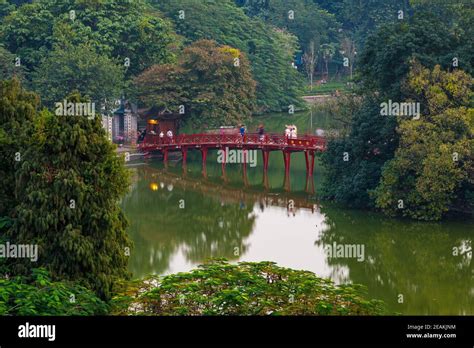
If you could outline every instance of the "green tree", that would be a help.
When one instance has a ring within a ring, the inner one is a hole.
[[[205,123],[215,126],[226,124],[233,124],[250,118],[254,110],[255,100],[255,83],[252,78],[249,62],[244,54],[237,49],[227,46],[218,47],[215,42],[207,40],[201,40],[188,47],[184,50],[181,64],[187,73],[185,77],[190,85],[192,102],[191,107],[191,122],[198,125]]]
[[[310,48],[310,42],[313,40],[325,43],[333,42],[337,41],[337,30],[339,25],[336,21],[334,16],[311,1],[305,0],[279,0],[265,1],[255,0],[241,1],[237,0],[236,3],[242,6],[249,16],[260,18],[271,25],[288,31],[297,37],[301,48],[306,53]]]
[[[23,89],[18,79],[14,79],[10,81],[0,81],[0,176],[2,179],[2,184],[0,187],[0,216],[12,216],[12,210],[15,206],[17,202],[15,195],[15,175],[17,170],[26,151],[27,142],[31,135],[31,124],[34,120],[39,104],[39,100],[38,96]]]
[[[255,106],[255,83],[252,78],[249,62],[244,54],[237,49],[227,46],[218,46],[214,41],[206,40],[200,40],[189,46],[184,50],[177,66],[155,66],[146,71],[135,80],[138,97],[149,106],[160,106],[178,112],[178,105],[184,105],[188,116],[186,120],[197,126],[205,124],[212,126],[218,126],[224,124],[234,124],[250,118]]]
[[[144,1],[60,0],[45,0],[23,5],[4,19],[1,28],[2,38],[6,48],[20,57],[29,70],[35,69],[54,47],[55,44],[67,42],[75,46],[87,43],[93,46],[99,54],[119,59],[125,66],[127,58],[130,63],[127,70],[127,74],[135,75],[154,64],[169,63],[175,59],[173,52],[174,46],[179,45],[179,41],[172,31],[170,23],[161,17],[159,13],[151,8]]]
[[[99,299],[94,292],[76,284],[69,282],[53,282],[45,269],[33,269],[31,276],[17,276],[6,279],[0,279],[0,315],[28,315],[32,316],[43,315],[103,315],[107,314],[108,308],[105,302]]]
[[[474,53],[472,49],[472,30],[459,28],[462,24],[471,28],[474,24],[473,16],[469,21],[460,19],[458,14],[447,10],[443,13],[438,13],[430,9],[420,8],[414,15],[409,17],[405,20],[383,26],[380,30],[370,37],[364,50],[359,58],[359,79],[365,89],[381,93],[394,100],[401,100],[404,96],[402,86],[408,74],[411,59],[416,58],[423,66],[432,67],[437,64],[441,65],[445,69],[453,67],[453,59],[457,58],[460,68],[472,74],[473,73]]]
[[[8,1],[4,0],[0,1],[0,18],[2,18],[9,14],[9,13],[15,9],[15,6]]]
[[[368,96],[354,106],[342,105],[343,108],[350,108],[342,111],[351,121],[350,129],[347,135],[330,140],[327,150],[321,157],[326,170],[322,194],[327,199],[334,200],[347,206],[361,208],[373,207],[374,203],[370,197],[368,191],[375,188],[379,182],[382,167],[387,160],[391,159],[398,144],[398,138],[394,132],[396,124],[395,118],[385,117],[380,117],[380,100],[372,96]]]
[[[5,49],[0,45],[0,80],[6,80],[11,79],[14,75],[19,79],[23,80],[24,78],[25,69],[21,66],[15,66],[16,56]]]
[[[97,54],[91,46],[83,44],[78,46],[68,45],[64,48],[57,46],[43,62],[37,71],[33,73],[33,85],[35,89],[42,97],[43,103],[52,108],[56,102],[62,102],[67,95],[74,91],[78,91],[81,94],[89,97],[97,106],[97,113],[103,108],[110,111],[116,99],[120,97],[124,87],[124,68],[106,56]]]
[[[162,65],[154,65],[143,72],[133,80],[134,93],[137,99],[144,105],[151,107],[165,108],[178,114],[180,105],[188,107],[190,102],[189,95],[190,91],[188,82],[185,78],[185,71],[179,64],[166,64]]]
[[[445,68],[453,68],[453,57],[459,57],[459,67],[469,72],[473,59],[473,50],[468,48],[473,39],[469,36],[473,16],[461,15],[464,10],[470,13],[467,8],[462,6],[458,11],[446,10],[443,17],[436,8],[432,11],[428,8],[419,8],[415,14],[395,23],[388,24],[378,29],[368,41],[361,55],[356,72],[358,98],[363,100],[360,107],[352,110],[351,130],[347,136],[335,139],[328,145],[328,151],[323,157],[323,162],[327,170],[325,193],[326,197],[341,203],[356,207],[374,207],[374,197],[369,196],[368,191],[374,190],[378,186],[385,161],[392,159],[397,148],[399,135],[396,130],[397,122],[395,117],[381,117],[380,104],[387,101],[404,102],[410,99],[419,99],[403,88],[409,72],[410,61],[415,57],[426,67],[431,68],[438,63]],[[344,151],[349,155],[348,161],[343,161]],[[422,108],[427,104],[421,103]]]
[[[311,41],[308,49],[303,56],[304,66],[306,74],[307,74],[310,81],[310,86],[312,92],[313,86],[313,79],[317,65],[318,55],[315,45],[315,41]]]
[[[449,210],[458,209],[473,212],[474,202],[471,197],[474,190],[473,170],[474,166],[474,129],[472,125],[474,117],[474,108],[468,108],[472,91],[473,78],[460,70],[445,73],[438,65],[431,71],[415,63],[409,75],[408,86],[416,100],[427,107],[419,120],[401,120],[398,130],[400,137],[400,146],[396,152],[395,157],[384,166],[381,182],[375,191],[376,205],[389,215],[400,215],[422,220],[440,220]]]
[[[228,263],[224,260],[220,259],[209,262],[190,272],[162,277],[152,277],[143,281],[123,284],[113,303],[113,312],[122,315],[320,315],[380,315],[386,312],[384,304],[380,301],[365,299],[365,291],[360,285],[334,285],[331,281],[319,278],[311,272],[288,269],[276,266],[274,262],[241,262],[237,265]]]
[[[54,279],[75,281],[93,290],[103,299],[110,299],[112,285],[116,280],[127,276],[127,251],[130,246],[125,230],[127,223],[119,205],[119,201],[128,188],[128,173],[123,164],[123,159],[117,156],[113,145],[107,139],[100,119],[76,116],[59,116],[43,111],[37,118],[31,140],[27,147],[23,149],[23,156],[16,174],[16,188],[15,193],[18,203],[15,212],[15,222],[6,235],[12,241],[18,244],[38,244],[38,259],[34,266],[47,268]],[[32,267],[30,260],[11,259],[11,266],[13,274],[27,274]],[[72,102],[80,102],[80,97],[73,95],[68,99]]]
[[[152,0],[151,3],[175,23],[176,31],[181,35],[185,37],[188,44],[203,39],[215,40],[219,45],[227,45],[238,49],[247,56],[251,63],[252,74],[257,82],[257,95],[258,111],[274,110],[275,111],[288,110],[288,104],[303,105],[297,96],[301,93],[303,76],[291,66],[297,47],[297,38],[287,32],[274,28],[257,18],[248,18],[242,9],[236,6],[232,0],[212,0],[206,1],[194,0],[172,1],[162,1]]]
[[[352,33],[357,47],[363,47],[367,41],[369,43],[368,37],[382,26],[394,21],[398,20],[399,10],[403,11],[404,18],[408,17],[411,11],[411,7],[407,0],[366,0],[362,1],[358,0],[313,0],[318,6],[326,10],[335,16],[336,20],[341,23],[343,29]]]
[[[324,44],[320,46],[320,50],[321,54],[325,67],[324,75],[327,80],[329,77],[329,72],[328,65],[330,61],[333,57],[336,52],[336,49],[334,44]]]

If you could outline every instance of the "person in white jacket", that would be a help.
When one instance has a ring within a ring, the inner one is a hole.
[[[173,132],[170,130],[167,131],[167,136],[171,144],[173,141]]]

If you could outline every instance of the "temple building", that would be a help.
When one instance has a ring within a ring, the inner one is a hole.
[[[165,135],[170,129],[174,135],[179,134],[180,120],[183,116],[177,113],[173,113],[166,108],[151,107],[153,108],[140,109],[138,113],[139,113],[141,119],[139,123],[143,123],[143,128],[146,128],[147,134],[154,133],[157,135],[162,131]]]
[[[102,124],[107,134],[108,139],[115,143],[124,144],[136,144],[138,135],[137,133],[138,127],[138,110],[135,104],[131,103],[124,99],[119,100],[119,108],[114,112],[112,116],[102,115]]]

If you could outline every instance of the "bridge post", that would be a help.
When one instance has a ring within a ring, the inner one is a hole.
[[[285,167],[285,176],[289,175],[290,171],[291,153],[290,151],[284,150],[283,151],[283,155]]]
[[[268,172],[269,156],[270,151],[263,149],[262,148],[263,164],[263,184],[265,189],[268,190],[269,188]]]
[[[263,164],[264,172],[265,174],[268,170],[269,156],[269,151],[267,150],[262,149],[263,160]]]
[[[308,151],[310,150],[306,151],[305,152],[306,171],[307,174],[312,176],[314,171],[315,153],[314,151]]]
[[[309,175],[313,176],[314,171],[315,155],[315,151],[311,151],[310,154],[311,158]]]
[[[225,147],[222,149],[221,147],[221,151],[223,151],[223,160],[221,164],[222,173],[222,177],[226,180],[226,164],[227,148]]]
[[[310,174],[309,161],[309,154],[307,150],[304,151],[305,156],[306,170],[306,175],[308,176]]]
[[[306,179],[305,192],[313,194],[315,193],[314,184],[314,180],[312,175],[307,174],[306,177]]]
[[[202,149],[201,147],[202,163],[202,173],[205,178],[207,175],[207,168],[206,164],[207,158],[208,149],[207,147],[203,147]]]
[[[283,150],[283,154],[285,165],[284,185],[284,187],[286,191],[290,191],[291,190],[290,183],[290,169],[291,155],[291,151]]]
[[[165,168],[168,164],[168,148],[165,147],[162,151],[163,151],[163,159],[165,166]]]
[[[244,186],[248,186],[247,168],[247,163],[248,151],[247,149],[243,149],[242,152],[242,158],[243,174]]]
[[[187,164],[187,149],[188,148],[184,147],[181,149],[182,153],[182,166],[185,171]]]
[[[291,191],[291,185],[290,178],[290,174],[285,173],[283,186],[286,192],[287,190],[287,192]]]

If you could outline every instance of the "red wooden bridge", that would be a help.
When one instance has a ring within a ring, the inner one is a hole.
[[[322,152],[326,150],[326,140],[324,137],[307,135],[295,138],[289,138],[283,135],[277,134],[266,134],[262,136],[258,134],[250,133],[244,135],[243,137],[239,134],[214,134],[207,133],[203,134],[182,134],[171,138],[165,137],[161,138],[157,135],[147,134],[143,142],[138,145],[139,152],[147,153],[158,151],[162,153],[165,164],[168,162],[168,156],[170,152],[182,152],[183,166],[186,167],[187,154],[188,150],[199,149],[202,155],[203,170],[203,174],[206,175],[206,166],[207,154],[209,149],[218,149],[224,151],[228,149],[253,150],[262,150],[263,162],[264,173],[268,171],[269,153],[272,151],[282,151],[285,165],[285,176],[289,176],[291,157],[292,152],[304,152],[306,161],[306,165],[307,175],[313,175],[315,156],[316,152]],[[222,170],[225,174],[225,161],[222,164]],[[244,170],[246,170],[246,164],[244,159]],[[246,151],[243,151],[243,155],[246,156]]]

